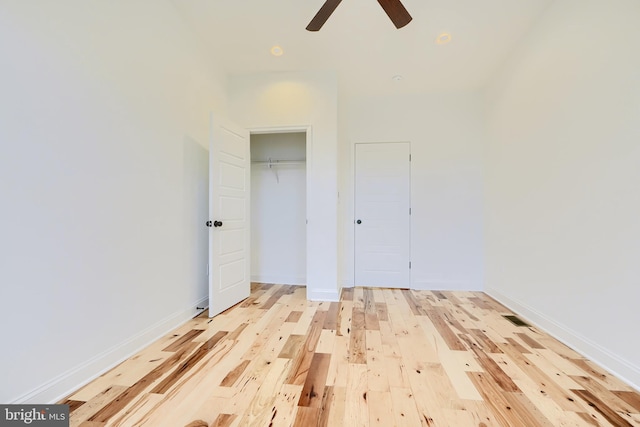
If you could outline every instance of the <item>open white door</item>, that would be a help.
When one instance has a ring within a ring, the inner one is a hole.
[[[214,316],[248,297],[250,293],[250,236],[249,231],[250,217],[250,174],[249,131],[218,117],[212,116],[210,148],[210,171],[209,228],[209,317]]]
[[[355,286],[363,286],[402,288],[410,288],[410,143],[358,143],[355,147]]]

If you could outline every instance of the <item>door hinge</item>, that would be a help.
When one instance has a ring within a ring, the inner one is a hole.
[[[412,211],[410,207],[409,209],[409,215],[413,214],[412,213]]]
[[[409,269],[411,269],[411,262],[409,262]]]
[[[411,163],[412,158],[411,157],[411,153],[409,156],[409,160]]]

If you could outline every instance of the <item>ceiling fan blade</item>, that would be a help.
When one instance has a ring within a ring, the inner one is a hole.
[[[400,0],[378,0],[379,3],[385,11],[393,23],[398,29],[403,27],[409,23],[412,19],[411,16],[403,5]]]
[[[314,17],[310,22],[306,28],[309,31],[317,31],[321,29],[324,24],[335,10],[342,0],[326,0],[323,5]]]

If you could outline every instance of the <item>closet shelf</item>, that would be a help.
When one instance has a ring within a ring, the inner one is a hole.
[[[252,164],[263,164],[268,166],[269,167],[280,165],[284,165],[305,164],[307,160],[285,160],[269,159],[265,161],[252,161]]]

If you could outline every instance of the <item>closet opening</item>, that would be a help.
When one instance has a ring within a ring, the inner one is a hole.
[[[307,237],[306,229],[307,217],[307,131],[299,131],[272,133],[251,133],[250,140],[251,168],[251,282],[294,285],[306,285],[307,279],[306,257]]]

